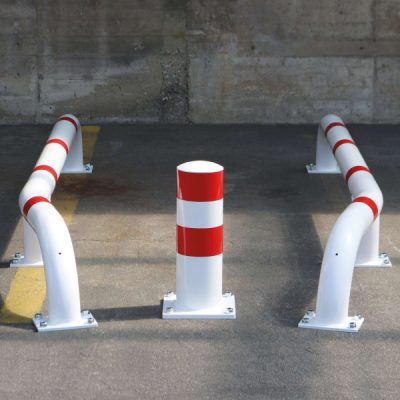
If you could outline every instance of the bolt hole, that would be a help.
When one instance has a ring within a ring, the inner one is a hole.
[[[338,256],[338,253],[335,253],[336,256]]]

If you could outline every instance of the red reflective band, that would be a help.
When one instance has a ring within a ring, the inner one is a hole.
[[[188,201],[203,202],[219,200],[223,198],[224,182],[224,171],[209,173],[190,173],[177,170],[177,198]]]
[[[23,207],[23,213],[26,217],[31,207],[36,204],[40,202],[45,202],[50,203],[50,202],[47,198],[40,196],[37,196],[30,198],[25,204]]]
[[[67,121],[73,124],[77,132],[78,130],[78,126],[75,120],[69,117],[62,117],[58,119],[57,122],[60,121]]]
[[[51,166],[45,165],[38,165],[40,166],[36,166],[33,170],[33,172],[39,171],[41,170],[49,172],[54,178],[57,183],[58,177],[56,172]]]
[[[332,150],[334,155],[335,153],[338,148],[339,147],[344,144],[351,144],[355,145],[355,142],[349,139],[344,139],[337,141]]]
[[[57,143],[55,144],[60,144],[65,150],[68,156],[69,150],[68,146],[63,140],[59,139],[51,139],[49,140],[48,140],[46,144]]]
[[[352,203],[359,202],[363,203],[370,207],[371,211],[373,212],[374,218],[375,220],[377,217],[379,212],[378,207],[374,201],[371,198],[367,197],[358,197],[352,201],[354,202]]]
[[[325,128],[324,134],[325,133],[326,136],[330,130],[334,127],[341,126],[341,127],[345,127],[345,125],[343,123],[339,122],[334,122],[330,124]]]
[[[355,166],[351,168],[350,168],[347,173],[345,177],[346,183],[348,182],[350,177],[355,173],[361,171],[369,172],[370,174],[370,170],[367,167],[363,166]]]
[[[222,254],[223,250],[223,226],[203,229],[193,228],[187,228],[177,225],[176,233],[177,237],[177,253],[182,255],[196,257],[207,257]]]

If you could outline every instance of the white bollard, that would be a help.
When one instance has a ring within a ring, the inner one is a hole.
[[[33,320],[38,331],[48,331],[96,327],[97,323],[89,311],[80,311],[80,298],[77,271],[74,251],[68,229],[62,217],[51,203],[51,197],[75,136],[80,129],[79,122],[73,115],[65,115],[57,121],[50,136],[28,181],[21,192],[19,199],[19,206],[26,221],[25,226],[25,242],[27,254],[27,262],[39,261],[38,246],[39,242],[45,268],[48,308],[48,319],[38,313]]]
[[[235,297],[231,292],[222,293],[223,263],[223,187],[224,171],[222,166],[208,161],[195,161],[182,164],[177,167],[177,234],[176,295],[171,291],[164,297],[163,314],[163,319],[236,319]]]
[[[324,253],[321,269],[317,298],[316,311],[308,311],[298,325],[302,328],[306,328],[355,332],[359,330],[364,320],[361,316],[349,317],[348,313],[353,272],[355,265],[362,266],[391,266],[387,255],[379,255],[379,215],[383,205],[383,196],[377,184],[352,138],[341,119],[334,115],[327,115],[321,121],[319,132],[325,132],[326,139],[349,187],[352,198],[352,202],[339,217],[330,234]]]

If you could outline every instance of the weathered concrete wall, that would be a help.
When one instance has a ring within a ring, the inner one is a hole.
[[[75,113],[85,121],[113,121],[223,123],[283,123],[316,122],[325,112],[337,112],[348,122],[400,122],[400,2],[396,0],[223,0],[68,0],[2,0],[0,18],[0,123],[49,122],[62,113]]]

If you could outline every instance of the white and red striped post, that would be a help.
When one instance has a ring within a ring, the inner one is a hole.
[[[80,129],[79,121],[73,115],[64,115],[55,124],[51,134],[28,181],[22,190],[19,197],[19,205],[25,220],[25,249],[29,252],[28,263],[43,258],[45,270],[48,306],[48,317],[37,314],[33,320],[38,331],[47,331],[96,327],[97,323],[89,311],[80,311],[80,296],[75,256],[71,239],[68,229],[62,217],[51,203],[51,197],[62,169],[72,146]],[[74,172],[79,172],[76,164]],[[19,258],[22,263],[24,258]]]
[[[195,161],[182,164],[177,167],[177,226],[176,295],[171,291],[164,297],[163,312],[163,319],[236,319],[235,299],[231,292],[222,293],[223,267],[223,194],[224,172],[223,167],[215,163],[206,161]]]
[[[348,316],[351,287],[354,266],[381,267],[392,266],[386,254],[379,255],[379,217],[383,204],[383,197],[381,191],[350,134],[341,119],[335,115],[327,115],[321,120],[320,127],[340,168],[351,193],[352,201],[339,217],[330,234],[324,253],[321,269],[317,298],[316,311],[308,311],[300,322],[299,327],[306,328],[355,332],[359,330],[364,320],[361,316],[352,317]]]

